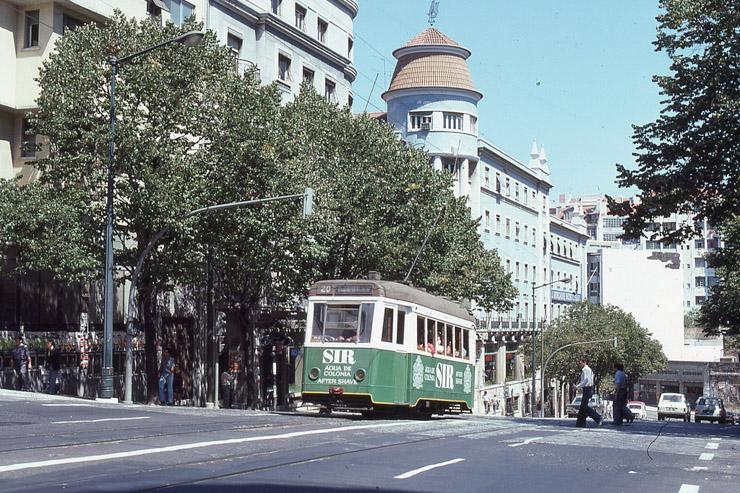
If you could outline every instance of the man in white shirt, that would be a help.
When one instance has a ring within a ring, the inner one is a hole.
[[[596,422],[597,426],[601,426],[603,419],[595,410],[591,408],[588,404],[593,394],[593,372],[588,365],[588,360],[583,356],[578,362],[582,369],[580,379],[575,388],[582,388],[582,398],[576,423],[576,427],[586,427],[586,419],[588,415]]]

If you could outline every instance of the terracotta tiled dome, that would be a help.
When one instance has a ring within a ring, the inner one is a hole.
[[[458,89],[474,92],[480,97],[483,96],[476,90],[466,62],[470,52],[440,31],[430,27],[413,38],[404,46],[394,51],[394,55],[398,60],[388,91],[384,95],[403,89],[432,88]]]
[[[431,27],[416,36],[405,45],[405,47],[424,45],[442,45],[460,47],[460,45],[443,33],[435,28]]]

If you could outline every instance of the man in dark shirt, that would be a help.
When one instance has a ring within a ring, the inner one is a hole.
[[[29,352],[20,335],[15,338],[16,345],[11,351],[16,380],[16,388],[19,388],[23,390],[31,390],[29,372],[32,365]]]
[[[49,378],[47,392],[50,394],[56,394],[58,389],[57,386],[57,381],[61,364],[61,356],[60,352],[53,340],[47,340],[47,366]]]

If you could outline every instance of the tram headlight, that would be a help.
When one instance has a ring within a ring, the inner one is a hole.
[[[319,378],[320,372],[319,368],[313,367],[309,372],[309,377],[311,380],[315,380]]]
[[[364,380],[366,376],[366,372],[364,369],[360,368],[361,369],[357,369],[354,375],[354,377],[357,382],[360,382]]]

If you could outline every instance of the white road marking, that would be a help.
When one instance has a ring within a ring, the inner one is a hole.
[[[699,460],[708,461],[712,460],[714,458],[714,454],[712,453],[703,453],[699,456]]]
[[[700,487],[697,485],[682,484],[680,489],[678,493],[698,493]]]
[[[74,403],[72,404],[67,403],[63,404],[42,404],[42,406],[49,407],[92,407],[92,405],[88,404],[80,404]]]
[[[520,443],[509,444],[510,447],[518,447],[524,445],[526,445],[536,440],[539,440],[545,438],[543,437],[535,437],[527,439]]]
[[[718,449],[719,445],[719,443],[715,442],[708,442],[705,447],[707,449]]]
[[[708,467],[704,466],[694,466],[690,469],[688,470],[693,471],[703,471],[708,470]]]
[[[89,423],[93,423],[113,421],[141,420],[146,419],[151,419],[147,416],[141,416],[139,417],[112,418],[107,418],[87,420],[60,421],[51,422],[54,424],[66,424]]]
[[[414,476],[420,473],[431,470],[437,468],[442,467],[460,462],[466,460],[463,458],[457,458],[452,460],[440,463],[428,465],[402,474],[394,477],[396,479],[406,479]]]
[[[287,439],[304,436],[325,434],[368,429],[408,425],[408,421],[399,423],[389,423],[369,425],[361,425],[293,432],[275,435],[241,438],[189,443],[164,447],[152,448],[105,454],[32,462],[5,465],[0,467],[0,473],[21,470],[68,464],[72,464],[101,461],[179,451],[223,445],[239,444],[250,442]]]
[[[711,438],[712,441],[720,441],[723,439],[721,438]]]

